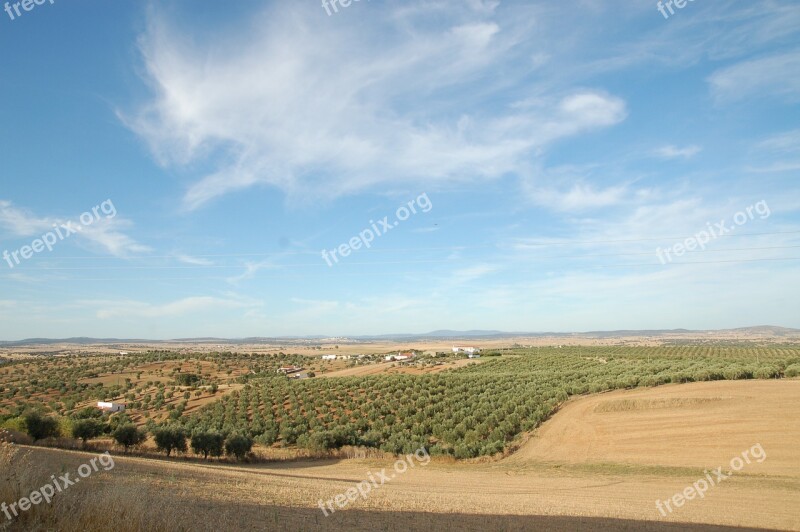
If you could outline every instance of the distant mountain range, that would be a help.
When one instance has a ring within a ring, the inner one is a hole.
[[[292,337],[253,337],[232,339],[209,337],[162,340],[77,337],[63,339],[33,338],[16,341],[0,341],[0,347],[11,347],[27,345],[73,344],[78,345],[107,344],[120,344],[197,343],[220,344],[243,344],[310,343],[333,342],[345,344],[373,341],[386,341],[399,340],[406,341],[440,339],[490,339],[528,337],[540,337],[607,338],[641,336],[653,337],[679,335],[695,335],[699,337],[712,335],[731,334],[773,337],[793,337],[800,336],[800,329],[766,325],[760,326],[718,330],[693,330],[685,329],[597,331],[568,333],[562,332],[507,332],[495,330],[469,330],[465,331],[447,330],[438,330],[422,334],[394,334],[346,337],[332,337],[319,335]]]

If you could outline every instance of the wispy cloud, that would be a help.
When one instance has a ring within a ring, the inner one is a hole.
[[[618,186],[599,189],[589,184],[575,184],[566,190],[559,190],[551,188],[534,188],[529,190],[530,196],[536,204],[555,210],[569,212],[576,212],[586,210],[613,206],[622,203],[628,193],[627,186]]]
[[[279,269],[280,267],[270,260],[266,260],[262,261],[245,261],[244,266],[244,270],[241,274],[227,278],[226,281],[232,284],[237,284],[242,281],[252,279],[258,271],[265,269]]]
[[[800,129],[795,129],[771,136],[758,143],[756,146],[757,149],[766,151],[782,153],[791,153],[800,152]]]
[[[786,53],[777,54],[757,59],[744,61],[723,69],[714,72],[708,79],[712,96],[720,103],[729,103],[755,96],[762,98],[766,96],[780,97],[796,103],[800,98],[800,78],[797,74],[800,70],[800,51],[794,51]]]
[[[454,283],[459,284],[467,283],[495,272],[499,269],[496,265],[488,264],[477,264],[464,268],[458,269],[453,272],[452,279]]]
[[[629,184],[625,183],[608,186],[595,185],[591,183],[591,175],[594,169],[590,167],[572,166],[564,166],[552,168],[537,168],[529,172],[522,182],[522,187],[529,201],[536,205],[553,211],[578,213],[584,211],[615,206],[632,200],[634,196]]]
[[[438,231],[439,231],[440,227],[436,226],[430,226],[432,227],[415,228],[410,231],[413,233],[423,234],[426,233],[432,233]]]
[[[500,69],[522,79],[526,70],[508,69],[521,52],[534,57],[539,51],[528,30],[532,22],[511,13],[490,22],[494,4],[481,3],[479,9],[455,14],[429,3],[417,2],[412,16],[407,7],[385,7],[362,14],[374,17],[375,31],[354,31],[345,18],[330,24],[321,10],[281,2],[259,16],[259,24],[206,48],[181,46],[184,38],[173,24],[153,13],[140,43],[149,83],[156,89],[151,102],[136,112],[121,116],[150,145],[163,164],[213,167],[187,188],[183,205],[193,210],[220,196],[257,185],[277,187],[293,198],[333,197],[397,183],[439,183],[493,179],[518,170],[552,141],[620,123],[627,114],[624,100],[599,90],[565,87],[542,91],[531,83],[530,91],[539,95],[524,106],[515,105],[512,96],[526,89],[507,75],[505,84],[494,82]],[[453,20],[443,28],[419,26],[412,34],[403,30],[407,18],[432,10]],[[505,99],[510,103],[491,114],[478,111],[487,101]],[[477,81],[486,82],[486,89],[475,91]],[[526,69],[536,70],[533,60]]]
[[[120,218],[102,218],[88,226],[84,226],[80,234],[89,244],[93,248],[98,251],[107,253],[116,257],[123,258],[152,251],[150,247],[139,243],[122,230],[129,229],[134,225],[131,221]]]
[[[74,224],[79,230],[75,235],[76,241],[97,252],[106,253],[116,257],[125,257],[135,254],[145,253],[151,251],[150,247],[139,243],[123,231],[131,228],[134,224],[129,220],[118,217],[109,218],[102,216],[93,220],[90,225]],[[9,201],[0,200],[0,228],[4,228],[10,236],[19,237],[37,237],[49,231],[53,231],[54,226],[69,222],[71,219],[52,216],[37,216],[30,211],[22,208],[16,207]]]
[[[56,219],[51,219],[44,217],[39,217],[27,210],[14,206],[10,201],[4,200],[0,200],[0,225],[12,236],[26,237],[33,236],[37,236],[46,231],[52,229],[52,224],[56,223]]]
[[[698,153],[703,149],[699,146],[695,145],[691,145],[683,147],[679,147],[674,145],[665,145],[655,150],[654,155],[660,158],[667,159],[678,159],[676,158],[689,159]]]
[[[175,255],[175,259],[182,263],[191,265],[204,266],[209,266],[215,263],[211,260],[203,258],[195,257],[185,254],[179,254],[181,253]]]

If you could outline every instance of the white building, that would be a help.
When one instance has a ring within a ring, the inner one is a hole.
[[[480,353],[481,349],[476,347],[458,347],[454,346],[451,351],[456,354],[462,352],[468,354],[476,354]]]
[[[125,411],[126,405],[118,403],[108,402],[98,402],[97,407],[105,412],[115,413],[116,412],[120,412]]]
[[[322,356],[322,360],[336,360],[337,356],[334,354],[330,354],[328,355],[324,355]]]
[[[414,352],[399,352],[395,355],[387,355],[385,358],[386,361],[404,361],[412,359],[416,356]]]

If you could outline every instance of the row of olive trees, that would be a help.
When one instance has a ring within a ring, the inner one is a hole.
[[[30,436],[33,442],[50,438],[56,438],[67,435],[80,439],[85,447],[88,440],[105,435],[109,435],[127,451],[145,441],[147,435],[146,431],[139,429],[125,418],[109,423],[98,417],[86,416],[73,419],[64,427],[56,417],[43,415],[35,410],[30,410],[6,425],[18,429]]]
[[[73,438],[80,439],[85,447],[88,440],[109,434],[115,442],[124,448],[126,453],[133,447],[137,447],[147,439],[148,431],[137,427],[131,422],[119,422],[114,429],[101,419],[92,415],[72,420],[70,434]],[[204,457],[220,457],[224,454],[243,460],[252,449],[253,440],[244,434],[232,434],[227,437],[218,432],[198,432],[190,437],[192,451]],[[34,410],[24,414],[18,427],[23,429],[34,441],[63,436],[61,426],[55,417],[42,415]],[[158,450],[165,453],[169,457],[174,451],[187,452],[187,435],[181,427],[163,427],[152,430],[154,441]]]
[[[210,456],[218,458],[224,454],[235,457],[239,460],[243,460],[252,449],[253,441],[250,437],[242,434],[231,434],[226,438],[221,432],[197,432],[190,436],[190,443],[193,453],[201,455],[206,459]],[[168,457],[174,452],[187,452],[187,434],[181,427],[173,426],[166,426],[154,430],[153,435],[156,446],[159,451],[165,452]]]

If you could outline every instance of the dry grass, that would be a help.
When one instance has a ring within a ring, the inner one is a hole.
[[[609,412],[620,412],[640,410],[648,410],[664,408],[678,408],[702,405],[709,402],[725,400],[727,398],[719,397],[710,397],[704,398],[680,398],[658,399],[623,399],[612,401],[605,401],[599,404],[595,407],[594,412],[598,413]]]
[[[189,508],[175,508],[168,500],[149,497],[144,486],[133,483],[123,484],[110,481],[114,470],[106,472],[102,470],[57,494],[48,505],[44,501],[25,512],[20,511],[18,517],[9,522],[4,514],[0,514],[0,530],[23,530],[32,532],[56,530],[67,532],[99,531],[112,530],[123,532],[148,530],[165,531],[176,530],[174,520],[189,519]],[[10,504],[30,495],[33,491],[52,482],[51,475],[60,475],[69,472],[72,479],[77,477],[77,468],[93,457],[89,454],[73,454],[66,452],[43,455],[40,449],[26,449],[12,444],[0,443],[0,500]]]

